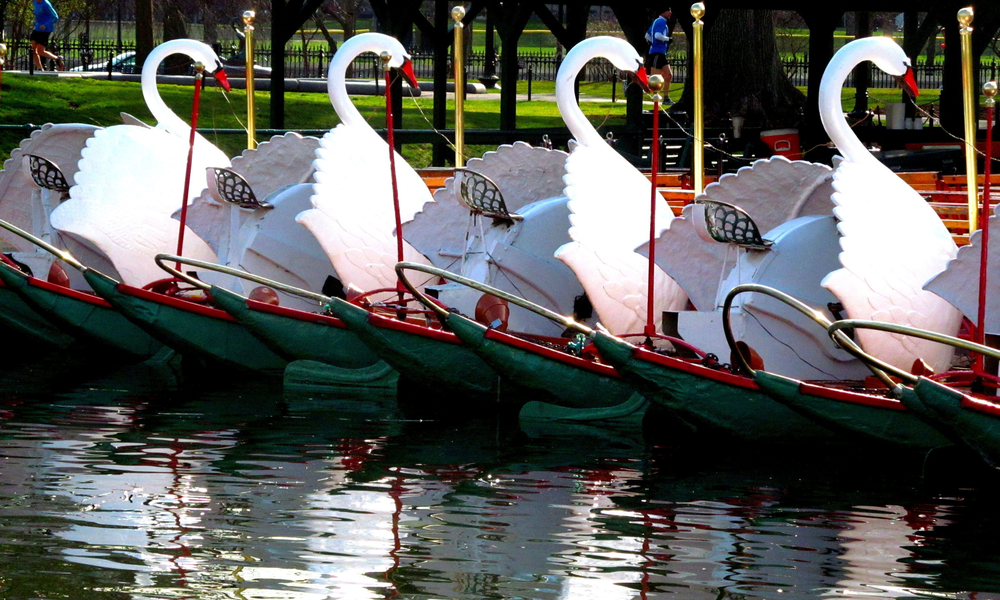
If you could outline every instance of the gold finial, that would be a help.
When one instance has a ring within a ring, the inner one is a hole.
[[[960,25],[964,28],[970,27],[972,22],[974,18],[974,12],[972,6],[960,9],[957,14],[957,18]]]
[[[983,93],[986,97],[985,104],[988,106],[994,106],[996,102],[995,96],[997,95],[998,91],[998,86],[996,81],[990,81],[985,83],[983,87]]]
[[[651,92],[656,93],[660,92],[663,88],[665,80],[660,74],[655,74],[648,77],[648,86]]]
[[[705,4],[701,2],[697,2],[692,5],[690,10],[692,17],[696,20],[700,20],[704,16],[705,12]]]
[[[7,52],[7,48],[6,44],[0,43],[0,58],[2,58],[6,56]]]
[[[466,9],[462,6],[455,6],[451,12],[451,17],[456,23],[461,21],[465,17],[466,13]]]
[[[205,64],[199,61],[193,64],[193,67],[195,71],[199,75],[203,73],[205,69]]]
[[[388,51],[382,51],[379,56],[384,66],[388,67],[388,63],[392,58],[392,54]]]
[[[246,27],[252,27],[255,19],[255,11],[252,10],[248,10],[243,12],[242,18],[244,23]]]

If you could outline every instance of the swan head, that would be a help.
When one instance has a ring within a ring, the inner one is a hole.
[[[873,37],[864,40],[878,40],[871,42],[885,48],[880,51],[872,54],[871,59],[879,69],[896,78],[902,89],[912,97],[919,96],[919,90],[915,79],[911,61],[900,46],[889,38]]]
[[[388,67],[399,70],[403,75],[409,85],[414,88],[420,89],[412,66],[411,57],[399,41],[390,36],[385,36],[388,47],[382,52],[388,52],[391,56],[387,64]]]
[[[617,69],[630,73],[635,80],[640,84],[645,91],[649,92],[648,81],[648,74],[643,64],[642,59],[631,44],[619,38],[600,36],[592,39],[598,39],[607,45],[601,55],[605,58]]]

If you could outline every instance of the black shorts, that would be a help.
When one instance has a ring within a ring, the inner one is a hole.
[[[647,54],[645,58],[645,65],[646,69],[653,69],[651,68],[662,69],[667,64],[667,60],[665,54],[659,53],[652,54]]]
[[[43,46],[43,47],[47,47],[49,43],[50,32],[37,31],[32,31],[30,36],[30,40],[34,41]]]

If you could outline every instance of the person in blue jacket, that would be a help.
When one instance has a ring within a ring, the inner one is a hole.
[[[57,61],[60,71],[65,69],[62,56],[58,56],[47,49],[49,38],[59,18],[58,14],[48,0],[34,0],[34,8],[35,22],[33,31],[30,37],[34,58],[35,67],[42,71],[42,56]]]
[[[672,40],[671,35],[671,28],[668,21],[672,15],[672,9],[668,8],[655,19],[645,35],[646,39],[650,46],[645,63],[645,67],[650,74],[660,74],[664,79],[664,91],[668,92],[672,77],[672,72],[666,58]],[[668,98],[666,103],[670,103]]]

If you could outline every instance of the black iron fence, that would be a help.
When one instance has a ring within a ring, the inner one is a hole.
[[[105,71],[110,70],[127,73],[134,72],[134,41],[118,44],[113,41],[55,40],[52,46],[53,52],[64,56],[67,69]],[[286,48],[285,57],[286,76],[293,78],[324,78],[333,52],[326,42]],[[543,51],[517,53],[518,79],[553,81],[562,60],[561,54]],[[466,61],[467,78],[472,81],[503,74],[499,54],[491,60],[482,52],[471,52]],[[930,60],[918,58],[913,67],[919,88],[941,88],[943,56]],[[781,60],[784,70],[793,85],[805,87],[808,83],[809,56],[797,56]],[[29,48],[27,40],[9,40],[6,69],[28,70]],[[381,62],[373,53],[358,57],[354,62],[352,76],[360,78],[376,78],[381,76]],[[615,69],[606,60],[598,59],[588,64],[582,76],[583,81],[609,81],[616,77]],[[434,56],[430,53],[413,52],[411,58],[418,78],[427,79],[433,78]],[[681,53],[669,57],[674,83],[685,83],[688,58]],[[894,78],[869,63],[871,88],[891,88],[897,85]],[[1000,64],[998,57],[982,57],[980,74],[981,83],[996,79]],[[261,42],[255,50],[258,65],[270,67],[272,52],[269,44]],[[235,47],[216,47],[223,58],[235,64],[241,64]],[[845,82],[846,87],[854,87],[853,74]]]

